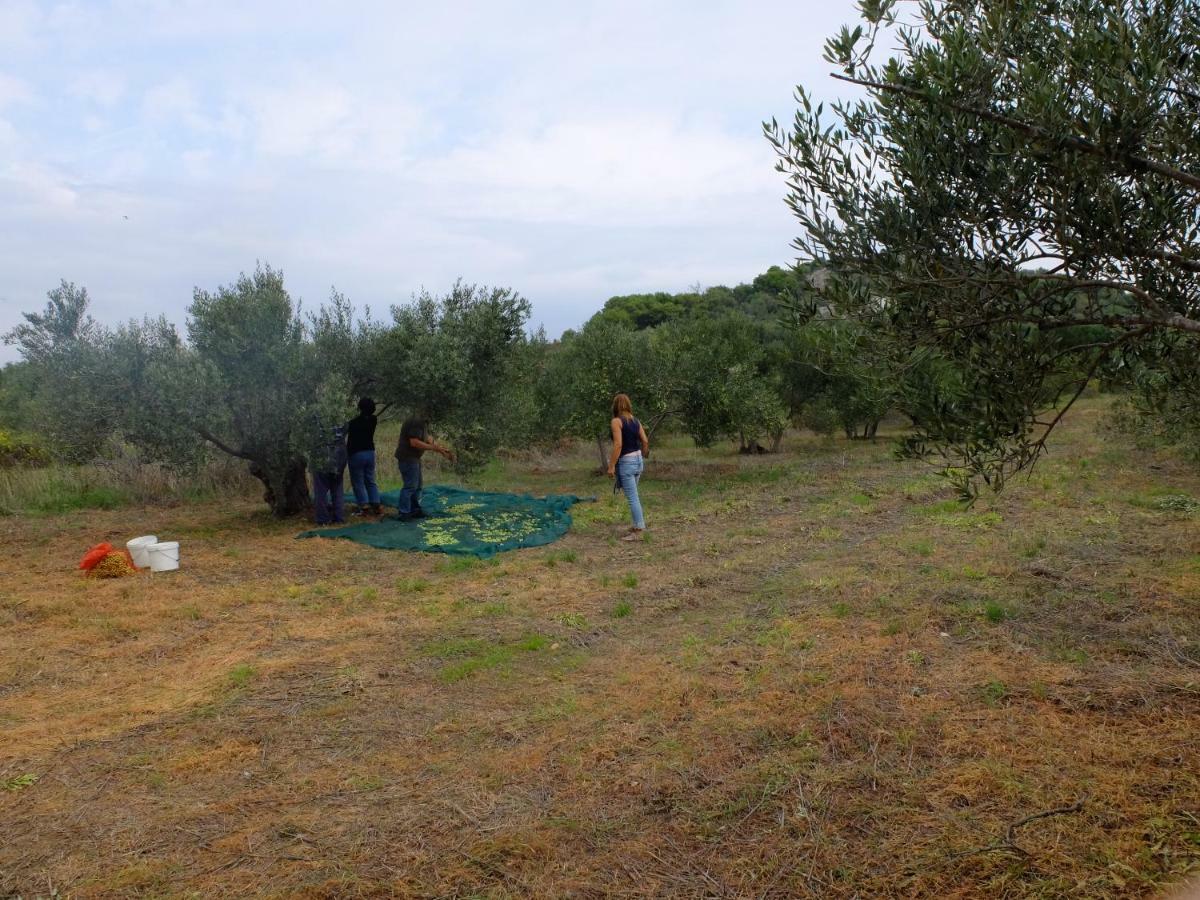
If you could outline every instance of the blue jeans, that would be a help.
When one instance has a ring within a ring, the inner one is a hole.
[[[617,481],[624,493],[629,504],[633,527],[640,530],[645,528],[644,516],[638,493],[638,482],[644,469],[644,460],[640,454],[636,455],[630,455],[622,456],[618,461],[615,469]]]
[[[401,516],[406,516],[420,508],[421,493],[423,485],[422,467],[420,460],[398,460],[399,469],[403,482],[403,486],[399,494],[398,511]]]
[[[380,503],[380,497],[375,475],[375,452],[370,450],[356,452],[349,457],[350,478],[356,503],[360,507],[369,505],[377,507]]]

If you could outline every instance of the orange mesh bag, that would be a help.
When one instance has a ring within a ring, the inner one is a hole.
[[[110,543],[106,542],[97,545],[90,549],[84,556],[80,562],[78,568],[89,572],[103,559],[115,549]]]

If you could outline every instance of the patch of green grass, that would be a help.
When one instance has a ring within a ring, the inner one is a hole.
[[[612,615],[616,618],[621,618],[628,617],[632,612],[632,604],[626,600],[622,600],[617,602],[613,609]]]
[[[916,507],[913,511],[915,515],[929,519],[936,524],[956,528],[989,528],[1001,523],[1003,519],[999,512],[993,510],[981,512],[966,508],[960,500],[951,499]]]
[[[1035,558],[1042,554],[1047,545],[1047,538],[1043,535],[1039,535],[1025,544],[1020,550],[1021,555],[1026,558]]]
[[[545,724],[550,722],[568,718],[575,714],[578,709],[578,701],[574,695],[565,695],[550,703],[537,706],[530,715],[530,722],[537,724]]]
[[[243,663],[231,669],[227,676],[227,680],[230,686],[236,689],[241,689],[247,686],[256,674],[256,670],[253,666]]]
[[[756,634],[754,639],[756,644],[763,647],[774,647],[782,649],[799,650],[811,649],[813,643],[810,638],[798,636],[798,626],[791,621],[781,621],[777,625],[763,630]]]
[[[350,777],[347,781],[347,785],[353,790],[362,792],[375,791],[382,789],[385,785],[385,780],[382,776],[376,775],[358,775]]]
[[[494,618],[504,616],[511,613],[511,608],[507,602],[499,602],[489,603],[482,606],[479,611],[480,615]]]
[[[1200,510],[1200,502],[1190,496],[1182,494],[1171,494],[1159,498],[1154,502],[1154,507],[1159,510],[1179,512],[1190,514]]]
[[[1087,663],[1089,659],[1089,655],[1085,650],[1078,648],[1066,648],[1059,651],[1056,656],[1063,661],[1078,665],[1083,665]]]
[[[849,604],[840,600],[839,602],[834,603],[831,609],[833,615],[838,618],[845,618],[850,614],[851,610]]]
[[[586,628],[588,623],[586,617],[578,613],[568,613],[558,616],[558,621],[567,627],[579,629]]]
[[[639,582],[637,575],[632,573],[624,576],[621,582],[622,586],[628,589],[633,589],[637,587]]]
[[[39,775],[30,773],[10,777],[0,782],[0,790],[7,792],[15,792],[20,791],[32,786],[39,780]]]
[[[447,573],[456,574],[464,573],[472,570],[480,565],[480,561],[474,557],[468,556],[454,556],[440,562],[437,567],[438,571]]]
[[[492,643],[477,639],[471,639],[441,642],[430,655],[458,658],[457,662],[447,666],[439,672],[439,679],[447,683],[455,683],[482,671],[503,667],[513,662],[518,655],[540,651],[549,645],[550,641],[546,636],[532,634],[512,643]]]
[[[956,514],[964,512],[964,504],[959,500],[953,498],[919,506],[914,509],[914,513],[921,516],[933,517],[950,514]]]
[[[430,586],[430,582],[423,578],[417,577],[407,577],[398,580],[395,584],[396,589],[403,594],[425,592]]]
[[[917,556],[924,557],[929,557],[933,555],[934,551],[934,544],[931,540],[925,539],[920,539],[909,544],[908,549]]]
[[[992,623],[997,624],[1003,621],[1009,617],[1009,612],[1007,608],[995,600],[989,600],[984,603],[983,612],[986,619]]]
[[[47,481],[30,504],[30,510],[37,513],[52,515],[91,509],[115,509],[130,503],[130,496],[119,489],[108,486],[94,486],[63,479],[52,479]]]
[[[577,561],[577,553],[572,550],[567,550],[549,553],[543,562],[548,568],[553,568],[559,563],[573,563]]]
[[[993,680],[986,683],[980,687],[980,693],[985,703],[990,706],[998,706],[1009,697],[1009,688],[1004,682],[997,680]]]

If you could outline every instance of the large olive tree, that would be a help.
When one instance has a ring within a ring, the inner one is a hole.
[[[906,449],[916,455],[942,454],[967,497],[981,481],[998,488],[1008,476],[1035,463],[1051,431],[1101,366],[1125,355],[1156,372],[1158,390],[1179,399],[1195,377],[1200,339],[1200,8],[1191,0],[927,0],[915,4],[862,0],[862,23],[827,42],[827,60],[839,69],[833,77],[863,89],[865,98],[824,108],[804,86],[798,89],[799,110],[791,129],[765,125],[788,185],[788,201],[804,229],[795,246],[831,272],[822,292],[834,309],[886,327],[918,353],[926,351],[959,373],[928,407]],[[882,61],[876,48],[885,44],[898,49]]]
[[[370,331],[362,346],[372,366],[371,376],[377,398],[404,413],[422,414],[455,448],[459,467],[470,468],[484,462],[501,444],[519,444],[533,430],[533,369],[541,338],[527,334],[525,327],[532,309],[528,301],[510,289],[481,287],[459,281],[440,297],[424,290],[409,303],[392,307],[392,321],[386,327],[362,326]]]
[[[263,266],[214,291],[197,289],[189,308],[185,341],[165,318],[133,321],[108,329],[87,316],[87,292],[66,283],[52,292],[45,312],[25,315],[25,322],[8,335],[36,375],[36,403],[43,416],[40,431],[67,460],[87,460],[112,439],[137,447],[146,459],[183,467],[194,466],[215,450],[247,461],[251,473],[263,482],[266,501],[278,516],[300,513],[310,507],[305,461],[314,427],[331,426],[341,415],[350,390],[347,378],[323,357],[278,271]]]

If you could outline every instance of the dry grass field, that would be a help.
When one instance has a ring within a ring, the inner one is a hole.
[[[1200,474],[1168,454],[1143,451],[1104,427],[1105,401],[1091,399],[1070,417],[1046,462],[1000,497],[964,511],[927,467],[892,460],[890,445],[795,437],[780,456],[752,458],[672,444],[654,455],[642,485],[652,536],[640,546],[616,541],[626,509],[590,471],[591,454],[506,461],[480,476],[482,487],[600,495],[575,509],[575,528],[562,542],[486,561],[379,551],[342,541],[293,540],[299,523],[271,521],[255,498],[0,517],[0,897],[1156,897],[1200,863]],[[89,545],[150,532],[182,542],[182,570],[101,582],[82,578],[73,566]]]

